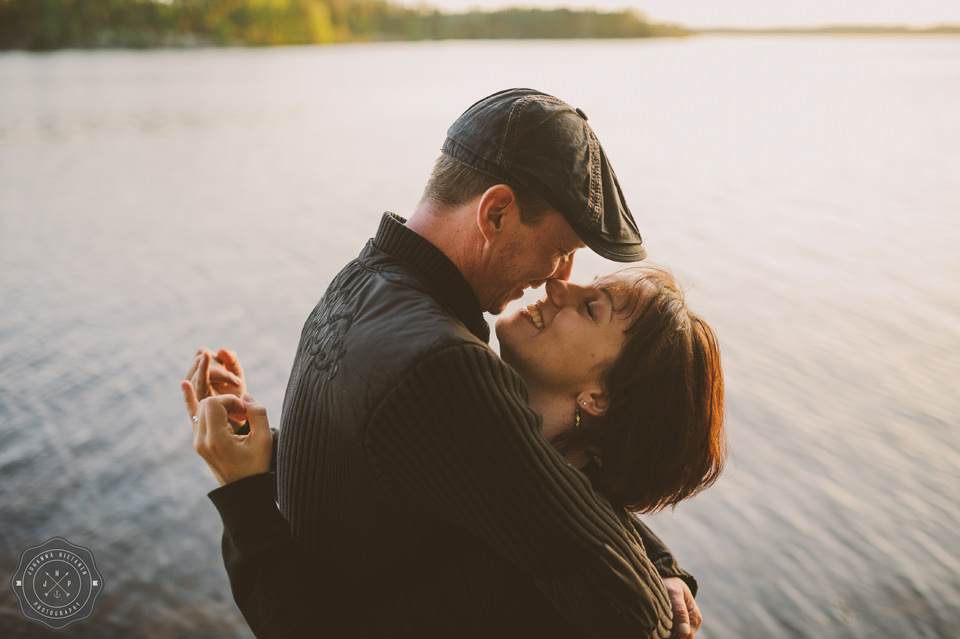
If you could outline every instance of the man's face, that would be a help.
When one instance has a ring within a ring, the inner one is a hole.
[[[486,311],[495,314],[501,313],[508,303],[521,297],[526,288],[540,286],[549,279],[568,279],[572,268],[574,251],[585,246],[560,213],[551,210],[532,225],[526,225],[518,220],[503,237],[491,262],[487,278],[487,298],[481,301]]]

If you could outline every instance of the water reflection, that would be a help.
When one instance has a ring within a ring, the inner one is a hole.
[[[93,52],[0,55],[0,408],[0,566],[12,575],[22,549],[58,534],[93,550],[108,587],[91,621],[70,628],[71,637],[250,636],[233,606],[219,557],[219,522],[203,493],[215,485],[192,448],[176,385],[196,345],[229,346],[241,352],[258,398],[277,416],[300,325],[334,273],[372,233],[382,210],[412,211],[448,123],[476,98],[507,85],[535,85],[585,108],[612,158],[654,259],[672,266],[691,287],[690,302],[717,329],[724,352],[734,464],[714,489],[652,523],[702,583],[703,637],[947,636],[960,620],[959,471],[960,300],[953,289],[960,278],[960,199],[959,42],[947,39],[702,39],[663,42],[433,43],[252,50]],[[8,598],[0,601],[0,635],[37,636]],[[574,275],[584,280],[615,266],[583,255]]]

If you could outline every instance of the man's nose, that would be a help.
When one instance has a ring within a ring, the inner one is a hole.
[[[574,258],[574,254],[572,253],[560,260],[556,270],[551,276],[552,279],[569,280],[572,271]]]
[[[532,288],[539,288],[540,286],[553,280],[561,280],[565,281],[569,280],[572,271],[573,263],[573,256],[572,254],[561,259],[554,271],[546,278],[531,284]]]

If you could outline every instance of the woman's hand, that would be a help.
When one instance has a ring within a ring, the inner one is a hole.
[[[675,577],[663,578],[663,582],[672,606],[675,637],[679,639],[693,639],[702,624],[702,616],[690,590],[686,583],[682,579]]]
[[[201,347],[196,353],[187,372],[185,379],[193,385],[199,401],[208,397],[229,394],[240,397],[247,392],[244,372],[235,352],[222,349],[215,354],[209,348]]]
[[[193,423],[195,449],[212,470],[221,486],[249,476],[270,471],[273,437],[269,427],[265,408],[259,404],[247,393],[241,399],[231,394],[211,396],[198,403],[197,394],[192,383],[184,379],[181,385],[187,410]],[[250,428],[249,433],[242,435],[237,434],[237,425],[249,421]]]

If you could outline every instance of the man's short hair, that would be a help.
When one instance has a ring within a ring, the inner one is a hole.
[[[498,179],[476,170],[445,155],[441,155],[436,161],[422,196],[421,202],[428,202],[439,207],[458,207],[496,185],[505,184],[513,190],[517,198],[521,222],[527,225],[536,225],[552,208],[542,199],[525,189]]]

